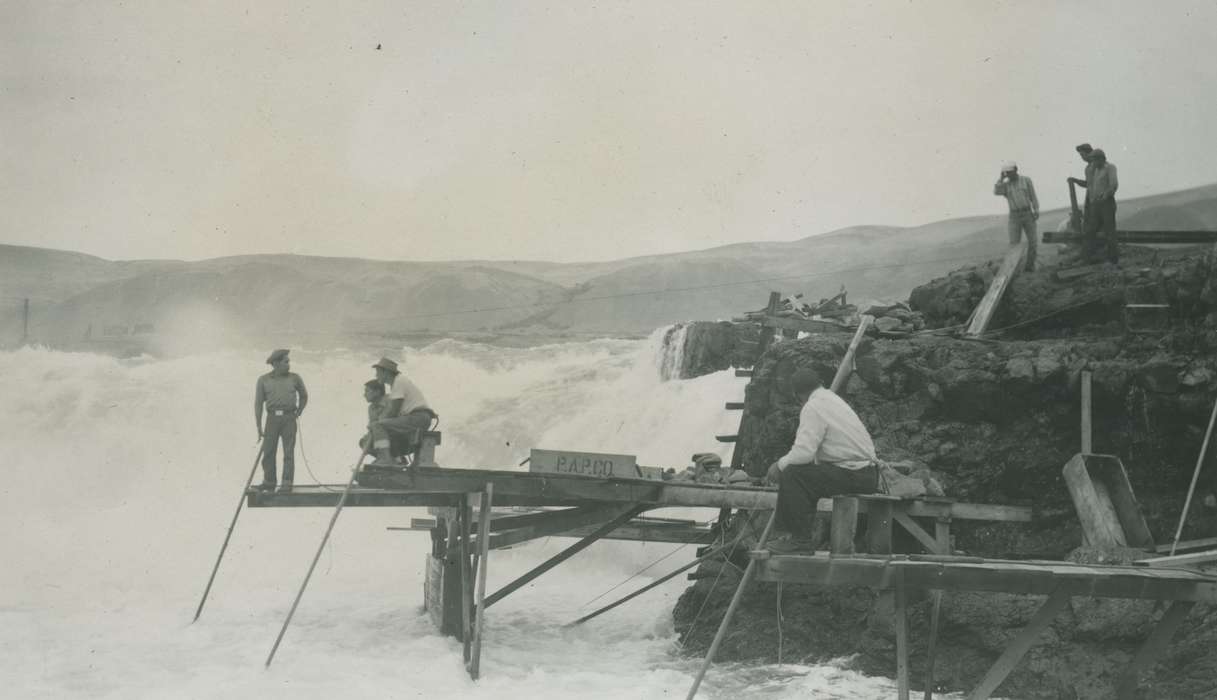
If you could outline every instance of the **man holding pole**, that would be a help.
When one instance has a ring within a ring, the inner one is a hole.
[[[819,499],[841,494],[869,494],[877,491],[878,463],[872,439],[859,417],[843,399],[823,386],[819,376],[812,369],[799,369],[791,376],[790,385],[802,407],[794,442],[789,451],[769,467],[768,480],[779,485],[775,523],[776,537],[768,543],[771,550],[777,552],[813,550],[816,543],[816,514]]]
[[[281,439],[283,447],[283,476],[279,492],[291,492],[294,476],[294,450],[297,428],[296,420],[302,413],[308,401],[308,394],[303,381],[299,375],[290,371],[289,349],[276,349],[265,361],[272,366],[272,371],[258,378],[255,393],[255,417],[259,438],[263,440],[262,455],[263,480],[258,489],[265,491],[276,490],[276,450]],[[262,420],[264,406],[267,413],[265,428]]]

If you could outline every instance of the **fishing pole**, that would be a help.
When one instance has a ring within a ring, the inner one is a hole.
[[[229,542],[253,479],[263,452],[263,437],[259,435],[258,444],[258,450],[232,519],[208,581],[191,624],[199,619]]]

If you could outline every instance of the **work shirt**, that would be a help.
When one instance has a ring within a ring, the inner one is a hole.
[[[1102,166],[1094,168],[1094,172],[1087,189],[1087,195],[1088,201],[1099,201],[1106,198],[1113,197],[1118,188],[1118,180],[1117,169],[1114,164],[1108,162]]]
[[[994,186],[994,195],[1003,196],[1007,199],[1010,211],[1014,213],[1021,213],[1029,211],[1038,213],[1039,205],[1033,184],[1030,178],[1025,176],[1021,176],[1016,180],[999,180]]]
[[[398,375],[390,386],[390,390],[387,396],[387,402],[391,404],[395,400],[403,400],[399,415],[405,415],[420,408],[430,408],[420,389],[412,382],[404,376]]]
[[[778,460],[779,467],[784,468],[792,464],[804,464],[808,463],[831,464],[849,469],[860,469],[876,463],[877,459],[872,439],[858,416],[848,404],[832,391],[821,387],[812,393],[802,408],[794,443],[789,452]]]
[[[257,381],[255,400],[255,406],[260,406],[264,403],[269,410],[287,410],[296,411],[298,394],[301,402],[307,402],[307,391],[302,379],[298,374],[290,372],[282,375],[277,375],[272,372],[260,376]]]

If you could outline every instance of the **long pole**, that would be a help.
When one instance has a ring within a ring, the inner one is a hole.
[[[1174,555],[1181,536],[1182,530],[1187,516],[1207,450],[1213,430],[1215,421],[1217,421],[1217,402],[1215,402],[1189,488],[1169,555]]]
[[[309,568],[280,631],[265,662],[265,667],[269,667],[289,625],[331,533],[342,510],[364,459],[368,455],[371,444],[370,439],[363,449],[359,458],[352,470],[352,474],[341,496]]]
[[[687,564],[633,592],[572,622],[565,624],[565,628],[583,623],[613,609],[646,592],[662,584],[687,570],[720,553],[728,546],[724,543],[710,549],[704,554],[696,558]]]
[[[858,348],[868,328],[874,320],[873,316],[863,315],[860,320],[859,325],[838,368],[831,385],[831,391],[838,394],[843,390],[852,372],[852,362]]]
[[[751,557],[749,562],[731,601],[705,659],[685,700],[693,700],[702,681],[718,650],[746,589],[755,573],[757,559]],[[757,544],[757,548],[764,548],[774,525],[776,514],[776,509],[771,515],[760,539]]]
[[[251,485],[263,452],[262,439],[259,437],[257,453],[242,492],[222,545],[195,613],[192,623],[198,620],[205,604],[230,540],[240,513],[246,500],[246,495]]]
[[[480,661],[485,619],[485,593],[488,564],[489,542],[489,533],[492,509],[493,483],[487,481],[480,502],[478,540],[479,554],[476,588],[476,612],[474,633],[468,672],[473,680],[478,680],[480,673]]]

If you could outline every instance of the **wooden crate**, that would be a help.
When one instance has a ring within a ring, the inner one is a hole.
[[[1078,453],[1063,468],[1064,477],[1079,517],[1087,545],[1103,547],[1129,547],[1153,550],[1155,545],[1132,489],[1121,461],[1116,456]]]

